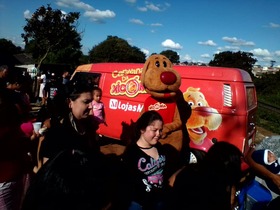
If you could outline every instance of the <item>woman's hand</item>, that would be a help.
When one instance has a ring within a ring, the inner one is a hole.
[[[278,174],[272,174],[271,179],[273,182],[278,188],[280,191],[280,175]]]

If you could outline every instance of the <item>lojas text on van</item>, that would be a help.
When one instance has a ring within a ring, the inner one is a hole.
[[[256,89],[249,74],[244,70],[233,68],[198,66],[186,66],[174,65],[173,68],[181,75],[181,84],[180,89],[184,95],[191,96],[183,98],[191,105],[192,113],[187,123],[188,132],[191,140],[190,145],[191,148],[206,151],[213,138],[220,140],[227,141],[237,146],[244,154],[248,151],[250,143],[255,140],[256,131],[256,127],[255,123],[256,119],[257,104]],[[149,96],[144,89],[140,81],[140,77],[144,64],[134,63],[97,63],[78,66],[72,76],[71,80],[79,80],[84,79],[103,89],[102,100],[105,106],[106,120],[107,125],[101,124],[97,132],[104,136],[126,142],[130,139],[127,134],[131,133],[131,126],[138,118],[143,107],[145,99]]]

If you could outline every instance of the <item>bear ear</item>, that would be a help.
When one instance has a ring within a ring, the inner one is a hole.
[[[142,83],[143,87],[144,85],[144,81],[146,72],[149,67],[151,59],[151,57],[149,57],[144,64],[144,67],[142,68],[141,79],[140,79]]]

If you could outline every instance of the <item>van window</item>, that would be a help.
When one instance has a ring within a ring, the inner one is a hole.
[[[257,103],[256,101],[255,92],[255,91],[254,87],[246,87],[247,97],[247,108],[250,108]]]
[[[99,83],[101,75],[100,73],[96,73],[80,72],[76,72],[72,80],[77,81],[87,81],[88,83],[98,87],[99,85]]]

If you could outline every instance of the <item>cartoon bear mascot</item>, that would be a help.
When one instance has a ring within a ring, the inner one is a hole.
[[[181,84],[181,78],[177,71],[173,69],[171,61],[167,57],[158,54],[154,54],[147,59],[144,65],[141,76],[141,82],[146,91],[150,95],[144,102],[144,107],[142,113],[150,110],[154,110],[160,113],[163,118],[164,123],[163,128],[161,139],[158,141],[162,144],[168,149],[168,154],[170,154],[175,161],[177,156],[178,157],[184,145],[189,148],[188,142],[183,145],[183,135],[181,115],[178,108],[178,98],[181,94],[179,89]],[[181,100],[182,103],[185,100]]]

